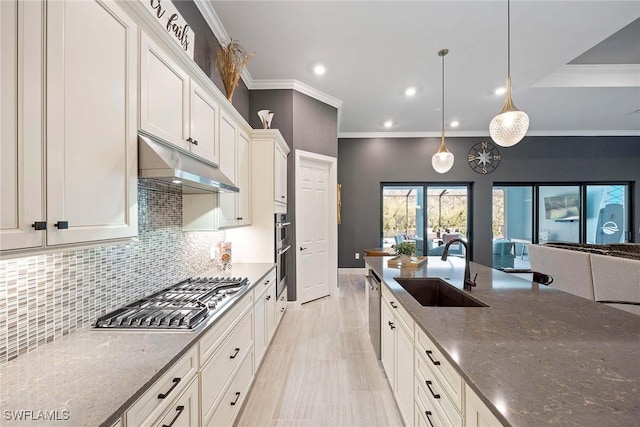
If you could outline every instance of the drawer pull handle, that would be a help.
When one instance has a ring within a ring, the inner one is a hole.
[[[432,427],[434,427],[434,425],[432,421],[431,422],[431,418],[432,412],[430,411],[425,411],[425,414],[428,421],[431,426]]]
[[[231,407],[232,406],[236,405],[241,394],[240,392],[236,392],[235,394],[236,396],[235,400],[230,403]]]
[[[238,354],[240,350],[240,348],[235,348],[235,350],[234,354],[230,356],[230,359],[234,359]]]
[[[431,393],[434,398],[439,399],[440,397],[440,395],[435,393],[434,392],[432,388],[431,389],[432,381],[427,380],[426,383],[427,387]]]
[[[436,360],[433,359],[431,355],[432,355],[432,351],[428,350],[425,350],[426,353],[431,362],[435,365],[440,365],[440,362]]]
[[[176,408],[177,413],[171,422],[168,425],[164,423],[162,427],[172,427],[176,421],[182,413],[184,411],[185,407],[182,405],[178,406]]]
[[[182,379],[177,377],[172,379],[173,384],[169,390],[165,393],[162,393],[158,394],[158,399],[163,399],[167,397],[175,388],[180,382],[181,380]]]
[[[394,323],[393,323],[389,321],[388,323],[391,330],[394,330],[395,328],[395,327]]]
[[[391,300],[390,305],[395,309],[397,309],[398,308],[396,304],[392,301]]]

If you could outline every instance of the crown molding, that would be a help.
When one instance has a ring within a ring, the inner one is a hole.
[[[640,87],[640,64],[569,64],[561,67],[534,84],[533,87]]]
[[[640,130],[565,130],[561,131],[545,130],[539,131],[531,131],[527,132],[526,136],[531,137],[568,137],[603,136],[640,136]],[[338,132],[338,139],[368,139],[391,138],[439,138],[441,135],[440,131],[426,131],[422,132]],[[457,132],[447,132],[446,137],[489,137],[488,131],[459,131]]]
[[[262,80],[254,80],[250,90],[274,90],[283,89],[294,90],[309,96],[333,107],[339,110],[343,101],[325,93],[297,80],[291,79],[264,79]]]

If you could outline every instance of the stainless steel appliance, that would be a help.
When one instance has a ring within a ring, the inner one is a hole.
[[[189,279],[155,293],[98,318],[94,326],[99,329],[144,329],[167,330],[192,330],[203,323],[207,319],[211,319],[233,300],[243,293],[242,291],[247,288],[249,281],[245,278],[211,277],[199,278]]]
[[[369,313],[369,330],[371,342],[377,359],[381,359],[381,288],[380,290],[381,280],[372,269],[369,269],[366,278],[367,283],[364,285],[369,287],[368,291]]]
[[[291,246],[288,242],[288,238],[289,228],[291,224],[287,219],[287,214],[275,214],[275,257],[277,280],[276,297],[279,297],[287,284],[287,278],[288,252]]]

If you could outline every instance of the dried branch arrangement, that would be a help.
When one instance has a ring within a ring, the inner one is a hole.
[[[242,70],[248,62],[249,58],[255,54],[254,52],[248,53],[242,45],[236,41],[222,42],[217,48],[215,64],[220,73],[226,92],[227,99],[231,101],[234,91],[238,84]]]

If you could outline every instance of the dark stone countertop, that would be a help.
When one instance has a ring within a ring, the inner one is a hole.
[[[490,307],[423,307],[397,283],[394,277],[440,277],[461,290],[464,270],[464,259],[450,257],[446,262],[432,256],[418,269],[387,268],[388,257],[366,257],[365,262],[376,271],[422,330],[430,337],[466,382],[506,426],[640,426],[640,317],[623,311],[519,278],[475,263],[471,263],[471,278],[477,273],[477,287],[467,292]]]
[[[111,426],[158,378],[195,344],[216,322],[210,322],[194,331],[178,332],[150,331],[111,331],[84,329],[43,346],[0,367],[0,423],[3,427],[16,426],[80,426],[95,427],[101,425]],[[274,264],[234,264],[233,269],[222,272],[218,270],[203,272],[200,276],[224,276],[247,277],[251,283],[243,295],[250,291],[259,280],[273,268]],[[58,421],[14,421],[9,411],[33,410],[35,418],[37,411],[57,411]],[[233,302],[224,307],[224,312],[233,306]]]

